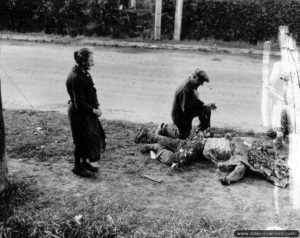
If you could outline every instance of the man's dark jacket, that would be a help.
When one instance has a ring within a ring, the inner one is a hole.
[[[191,78],[189,78],[186,82],[179,86],[175,92],[171,114],[173,122],[178,127],[179,131],[186,130],[190,130],[192,126],[192,121],[194,117],[198,116],[199,112],[203,106],[205,104],[198,98],[196,89],[193,82]]]

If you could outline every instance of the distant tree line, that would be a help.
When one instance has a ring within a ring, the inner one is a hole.
[[[199,40],[205,38],[221,39],[227,41],[235,41],[239,40],[254,43],[268,39],[277,37],[278,25],[288,25],[291,31],[296,37],[300,36],[300,0],[295,0],[185,0],[184,5],[181,39]],[[136,15],[132,15],[125,8],[119,9],[120,0],[0,0],[0,24],[1,29],[10,30],[20,32],[41,32],[75,36],[80,35],[110,36],[113,37],[132,36],[136,26]],[[173,37],[174,19],[176,0],[163,0],[162,29],[162,37],[171,39]]]

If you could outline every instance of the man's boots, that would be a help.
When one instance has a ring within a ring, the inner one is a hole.
[[[140,131],[136,137],[135,139],[135,143],[143,143],[147,142],[149,131],[147,128],[142,127]]]
[[[165,123],[161,123],[160,125],[159,123],[157,130],[155,132],[156,134],[164,136],[165,134],[164,130],[165,132],[165,128],[166,124]]]

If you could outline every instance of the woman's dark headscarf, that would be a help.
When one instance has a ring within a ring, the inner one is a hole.
[[[92,53],[92,51],[91,51],[87,48],[82,48],[79,50],[74,52],[74,58],[76,62],[79,66],[85,67],[86,62],[88,61],[89,57]]]

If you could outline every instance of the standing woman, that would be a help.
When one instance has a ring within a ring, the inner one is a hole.
[[[91,163],[100,160],[100,151],[105,151],[105,133],[101,124],[98,118],[102,115],[96,92],[92,78],[88,71],[94,65],[93,58],[93,54],[88,48],[83,48],[74,52],[74,57],[76,64],[68,76],[66,84],[68,93],[70,97],[68,114],[71,127],[74,145],[74,164],[73,173],[83,177],[91,177],[94,172],[98,172],[98,168],[93,166],[87,162],[87,158]]]

